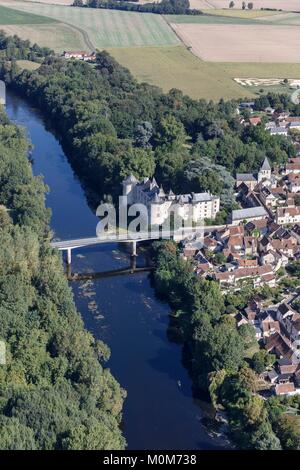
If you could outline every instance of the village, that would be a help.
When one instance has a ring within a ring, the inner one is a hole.
[[[260,394],[291,395],[300,394],[300,287],[300,201],[300,156],[295,156],[280,168],[272,169],[269,160],[265,158],[257,174],[236,174],[236,197],[241,209],[233,210],[227,225],[206,233],[202,242],[198,239],[184,241],[181,246],[181,257],[191,260],[196,275],[217,281],[224,294],[229,292],[238,293],[247,288],[253,289],[253,296],[244,310],[234,315],[238,328],[247,324],[253,326],[258,344],[277,359],[272,366],[268,367],[260,374],[261,382]],[[288,136],[300,130],[300,117],[290,117],[288,113],[277,113],[272,109],[265,109],[266,114],[272,117],[264,125],[271,134]],[[240,118],[243,125],[255,126],[262,123],[261,117],[252,117],[251,103],[243,103],[241,109],[246,108],[251,110],[249,119]],[[268,296],[261,295],[262,290],[268,291]]]

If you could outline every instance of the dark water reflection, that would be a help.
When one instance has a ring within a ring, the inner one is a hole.
[[[193,400],[190,377],[182,364],[182,346],[168,340],[167,331],[169,323],[169,306],[157,300],[151,286],[148,273],[140,273],[132,275],[71,282],[76,304],[84,320],[86,326],[96,337],[104,340],[111,347],[112,353],[108,366],[116,378],[127,391],[128,397],[125,403],[123,429],[130,449],[217,449],[226,445],[222,437],[213,437],[201,423],[204,405]],[[58,141],[45,124],[39,113],[22,99],[9,92],[7,98],[7,111],[10,118],[15,122],[25,127],[34,146],[32,154],[34,174],[42,174],[51,191],[47,196],[46,204],[52,209],[52,228],[57,238],[73,238],[94,236],[97,220],[89,208],[79,182],[76,178]],[[123,268],[129,265],[129,256],[123,248],[115,244],[93,247],[75,251],[73,255],[72,271],[84,273],[107,271]],[[138,257],[138,267],[146,264],[142,255]]]

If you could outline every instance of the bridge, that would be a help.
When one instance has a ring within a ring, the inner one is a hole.
[[[113,233],[105,233],[105,232],[98,237],[94,237],[55,241],[51,241],[51,246],[56,249],[67,252],[67,264],[71,266],[72,258],[72,250],[74,249],[96,245],[115,243],[126,243],[132,245],[132,251],[131,255],[134,257],[137,256],[137,242],[167,239],[171,239],[175,241],[180,241],[184,239],[202,236],[206,233],[209,233],[217,229],[220,229],[228,227],[228,225],[215,225],[213,226],[205,226],[185,227],[175,230],[154,230],[150,232],[137,232],[133,233],[127,232],[117,234]]]

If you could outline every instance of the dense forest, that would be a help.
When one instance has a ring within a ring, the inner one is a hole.
[[[69,61],[53,56],[47,50],[44,61],[37,71],[19,70],[16,60],[21,57],[27,58],[34,52],[28,41],[22,41],[16,37],[7,37],[0,33],[0,76],[19,92],[30,98],[55,124],[61,135],[61,139],[69,148],[68,155],[78,175],[95,194],[95,202],[99,203],[103,195],[120,193],[120,183],[125,176],[132,173],[138,178],[155,175],[168,191],[171,185],[174,192],[207,191],[221,195],[222,210],[219,215],[220,221],[224,220],[234,204],[233,189],[235,171],[244,172],[257,171],[265,155],[274,164],[281,164],[296,153],[295,148],[287,138],[270,136],[263,126],[245,127],[240,124],[236,113],[237,103],[233,101],[215,103],[202,100],[194,100],[174,89],[165,94],[158,88],[135,80],[127,69],[121,66],[106,52],[98,53],[95,66],[79,61]],[[295,105],[284,96],[268,95],[263,102],[277,108],[288,108],[294,113],[300,113],[300,105]]]
[[[247,351],[256,341],[253,327],[243,324],[237,331],[235,319],[229,313],[237,312],[244,307],[253,294],[251,288],[232,294],[222,295],[218,283],[195,276],[191,264],[179,257],[176,244],[169,241],[155,243],[153,253],[156,265],[154,276],[155,287],[159,295],[170,303],[174,313],[176,329],[180,330],[185,347],[188,351],[190,369],[196,390],[209,391],[211,400],[216,407],[227,412],[229,419],[232,438],[240,449],[274,450],[285,449],[300,449],[300,396],[285,398],[275,396],[265,400],[253,393],[258,390],[259,384],[258,374],[268,365],[272,364],[276,358],[264,350],[260,350],[247,359]],[[293,414],[286,413],[294,410]]]
[[[203,13],[199,10],[190,8],[189,0],[162,0],[158,2],[151,2],[144,4],[136,3],[139,1],[129,2],[125,0],[74,0],[73,6],[81,7],[94,8],[114,9],[118,10],[133,11],[145,13],[168,14],[176,14],[199,15]]]
[[[101,365],[110,352],[104,343],[95,340],[84,328],[83,323],[75,308],[71,292],[64,275],[60,259],[49,246],[49,213],[44,204],[46,187],[40,177],[33,177],[30,163],[27,158],[28,143],[22,130],[9,122],[2,110],[0,116],[0,341],[6,348],[6,364],[0,364],[0,450],[77,449],[123,449],[126,444],[119,428],[122,406],[125,394],[108,370]]]

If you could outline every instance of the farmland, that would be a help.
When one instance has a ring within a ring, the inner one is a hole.
[[[221,62],[246,62],[279,63],[283,62],[292,63],[296,63],[300,62],[299,50],[298,46],[300,39],[300,28],[280,25],[275,27],[271,25],[242,25],[207,25],[185,24],[172,25],[172,26],[184,43],[191,48],[194,54],[206,61]]]
[[[15,24],[15,25],[24,24],[37,24],[50,23],[54,23],[55,21],[54,19],[43,16],[35,15],[37,14],[28,13],[11,9],[4,6],[0,6],[0,25]]]
[[[255,9],[270,8],[287,11],[300,11],[300,4],[299,0],[254,0],[254,5]],[[205,9],[227,9],[229,4],[229,0],[208,0],[210,1],[202,0],[190,0],[191,6],[192,8]],[[235,3],[235,8],[240,9],[242,8],[242,0],[236,0]]]
[[[227,72],[216,64],[201,61],[193,55],[182,46],[177,47],[149,48],[114,48],[108,50],[120,63],[130,69],[133,74],[140,80],[159,86],[167,91],[171,88],[177,88],[194,98],[206,98],[218,100],[222,97],[226,99],[235,98],[242,98],[246,96],[253,96],[251,92],[233,81],[230,77],[230,72]]]
[[[237,77],[286,78],[300,78],[300,59],[293,43],[299,42],[300,27],[285,25],[285,22],[297,22],[300,15],[292,13],[231,10],[210,10],[212,14],[199,16],[173,15],[163,17],[159,15],[109,10],[82,9],[53,4],[0,0],[0,4],[12,7],[28,14],[35,14],[56,20],[54,24],[15,24],[4,25],[3,29],[9,34],[15,34],[44,46],[50,47],[57,52],[70,49],[90,50],[96,48],[108,50],[120,63],[128,68],[139,81],[145,81],[158,86],[167,91],[172,88],[177,88],[194,98],[206,98],[210,99],[252,97],[260,91],[254,87],[244,87],[232,80]],[[167,22],[172,22],[173,31]],[[181,43],[178,37],[182,39],[186,46]],[[52,3],[56,0],[46,0]]]
[[[81,33],[75,29],[62,23],[56,23],[54,24],[19,25],[9,25],[1,26],[1,29],[5,31],[9,35],[17,35],[23,39],[30,39],[32,42],[44,47],[48,47],[58,53],[60,53],[65,50],[73,49],[82,50],[88,50],[87,46]]]
[[[28,11],[40,15],[44,15],[83,30],[88,34],[90,40],[96,48],[119,47],[144,46],[154,46],[177,45],[179,40],[160,15],[152,14],[146,14],[113,10],[86,9],[64,6],[41,4],[36,4],[24,2],[11,2],[10,6],[24,11]]]

